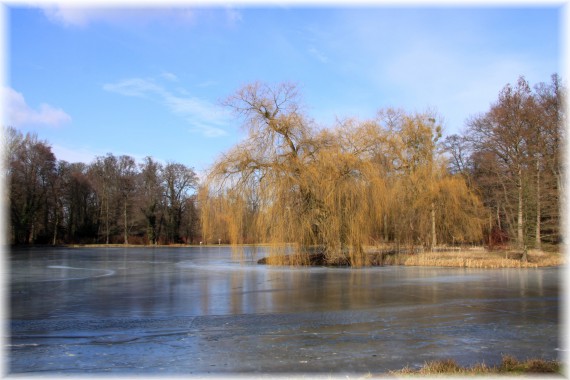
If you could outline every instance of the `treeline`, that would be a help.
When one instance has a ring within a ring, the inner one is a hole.
[[[438,116],[432,112],[410,114],[398,109],[381,110],[373,121],[344,120],[333,128],[319,129],[304,112],[296,86],[289,84],[271,86],[261,83],[246,85],[225,101],[241,118],[249,133],[246,139],[221,157],[211,170],[201,194],[203,236],[206,241],[221,239],[235,243],[260,242],[275,243],[275,257],[280,257],[279,243],[293,243],[297,256],[293,259],[302,264],[307,261],[307,253],[318,249],[331,262],[349,262],[353,265],[365,265],[364,245],[385,244],[410,247],[429,247],[461,243],[510,244],[522,249],[529,244],[540,248],[543,242],[558,244],[561,238],[559,202],[563,190],[561,149],[565,138],[564,127],[563,89],[559,77],[553,75],[550,83],[540,83],[532,88],[522,76],[515,86],[506,85],[488,112],[470,118],[464,133],[443,138]]]
[[[201,185],[193,169],[177,163],[162,164],[149,157],[138,163],[132,157],[108,155],[96,158],[91,164],[70,163],[56,159],[48,143],[10,128],[5,128],[5,177],[7,181],[9,243],[20,244],[101,243],[159,244],[186,243],[272,243],[277,252],[284,242],[295,245],[299,264],[307,260],[306,252],[318,249],[330,260],[347,261],[354,265],[366,264],[363,246],[383,244],[398,247],[432,247],[465,243],[537,247],[559,244],[562,238],[560,204],[564,189],[562,148],[565,140],[564,88],[558,75],[553,75],[550,82],[531,86],[522,76],[515,85],[506,85],[487,111],[468,120],[463,133],[444,137],[439,116],[435,112],[411,113],[396,109],[383,109],[371,120],[345,119],[332,128],[320,128],[305,114],[296,85],[255,83],[244,86],[224,102],[241,117],[248,134],[242,142],[220,156]]]
[[[192,243],[199,239],[200,224],[195,192],[198,185],[198,179],[193,169],[179,163],[168,163],[164,165],[147,156],[142,163],[137,163],[133,157],[109,154],[95,159],[91,164],[71,163],[56,159],[47,142],[39,140],[36,135],[22,133],[10,127],[4,130],[5,170],[9,202],[8,223],[9,242],[13,244],[109,243],[148,244]]]
[[[488,111],[467,120],[465,134],[446,137],[443,147],[450,157],[449,169],[451,173],[462,175],[483,201],[489,218],[487,230],[490,242],[513,242],[520,247],[526,245],[541,249],[542,243],[557,244],[562,240],[561,198],[565,193],[564,183],[565,169],[563,154],[566,140],[565,88],[558,75],[553,74],[550,83],[543,82],[531,87],[524,77],[520,77],[516,85],[506,85]]]

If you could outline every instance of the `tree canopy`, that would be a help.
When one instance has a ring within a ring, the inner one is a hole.
[[[411,112],[393,108],[381,109],[372,120],[342,119],[328,128],[318,127],[308,115],[298,86],[290,83],[270,84],[258,82],[245,85],[223,101],[241,123],[247,136],[219,157],[201,182],[192,168],[175,162],[161,163],[149,156],[139,163],[132,157],[109,154],[97,158],[89,164],[57,160],[48,142],[8,127],[4,129],[4,175],[7,182],[8,240],[12,244],[106,243],[154,244],[189,243],[268,243],[272,248],[270,262],[282,263],[286,254],[288,263],[307,264],[312,253],[323,255],[327,262],[360,266],[370,263],[365,249],[371,246],[413,250],[468,243],[543,249],[562,242],[560,205],[563,201],[565,168],[561,150],[566,139],[565,88],[557,74],[548,82],[531,86],[524,77],[502,89],[488,111],[471,117],[462,133],[445,136],[440,116],[435,111]]]
[[[254,236],[255,241],[273,243],[275,261],[279,260],[285,243],[292,244],[296,264],[307,263],[309,252],[316,250],[324,254],[328,262],[345,262],[355,266],[368,264],[363,246],[382,242],[395,242],[399,244],[433,246],[438,240],[463,242],[480,240],[482,236],[482,204],[460,175],[454,176],[445,170],[445,160],[438,144],[443,132],[435,114],[430,112],[411,114],[392,109],[380,111],[376,119],[364,121],[346,120],[329,129],[318,129],[302,111],[296,86],[289,84],[270,85],[255,83],[241,88],[226,102],[241,118],[249,136],[220,158],[209,173],[202,195],[202,204],[216,203],[227,227],[230,241],[239,244]],[[206,240],[212,240],[220,220],[215,217],[212,207],[203,207],[203,233]]]
[[[40,140],[33,134],[23,134],[12,128],[6,128],[4,136],[5,160],[9,207],[8,230],[10,244],[104,243],[144,244],[171,243],[187,243],[199,241],[199,217],[195,203],[198,180],[193,169],[178,163],[160,164],[148,156],[143,163],[137,163],[134,158],[126,155],[116,156],[110,153],[96,158],[91,164],[71,163],[56,159],[48,143]]]

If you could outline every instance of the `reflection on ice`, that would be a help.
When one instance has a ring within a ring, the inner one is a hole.
[[[450,276],[440,275],[428,276],[430,277],[414,278],[407,281],[409,281],[418,283],[422,282],[429,283],[434,283],[438,282],[445,283],[462,283],[472,281],[484,281],[488,276],[481,275],[477,275],[465,273],[466,274]]]
[[[116,271],[114,270],[99,269],[85,268],[79,268],[67,266],[57,265],[51,265],[46,268],[53,269],[61,269],[65,270],[62,275],[58,276],[59,278],[48,279],[44,280],[39,280],[40,282],[59,281],[81,280],[85,279],[103,277],[115,275]],[[89,275],[80,277],[71,277],[67,274],[68,270],[74,270],[77,272],[71,272],[74,274],[78,274],[77,271],[84,272],[88,272],[94,273]],[[102,272],[102,274],[96,274]]]

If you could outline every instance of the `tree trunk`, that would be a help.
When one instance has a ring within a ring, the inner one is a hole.
[[[159,243],[162,231],[162,229],[164,221],[164,214],[162,213],[160,218],[158,226],[156,230],[155,237],[155,245],[157,245]]]
[[[541,247],[541,202],[540,197],[541,193],[540,170],[539,161],[537,158],[536,165],[536,169],[537,173],[536,180],[536,219],[535,242],[535,248],[540,251]]]
[[[35,229],[35,225],[33,221],[31,224],[31,227],[28,232],[27,237],[27,242],[28,244],[32,244],[34,240]]]
[[[125,199],[123,212],[124,216],[124,244],[127,245],[128,243],[128,229],[127,206],[127,202]]]
[[[109,237],[110,233],[109,224],[109,201],[107,197],[106,202],[106,223],[105,221],[106,229],[106,244],[109,244]]]
[[[432,252],[434,250],[436,245],[437,245],[436,230],[436,219],[435,208],[435,204],[433,201],[431,204],[431,232],[432,236],[431,247]]]
[[[518,182],[517,186],[518,190],[518,205],[517,228],[517,244],[518,248],[522,249],[524,244],[523,225],[523,195],[522,172],[522,168],[519,167],[518,172]]]
[[[59,221],[59,214],[56,209],[55,215],[54,232],[53,236],[53,240],[52,245],[55,246],[57,242],[57,233]]]
[[[493,217],[492,212],[489,212],[489,237],[488,235],[489,247],[493,246],[492,245],[492,240],[493,222]]]
[[[497,219],[497,225],[499,230],[503,229],[502,228],[501,224],[500,211],[500,207],[501,206],[497,205],[497,215],[496,213]]]

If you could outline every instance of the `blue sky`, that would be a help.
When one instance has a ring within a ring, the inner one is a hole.
[[[333,5],[325,6],[183,6],[152,8],[73,8],[58,6],[34,7],[16,4],[7,7],[7,82],[4,87],[5,115],[4,125],[11,125],[25,133],[33,132],[50,143],[57,159],[88,162],[107,153],[131,155],[140,161],[147,155],[163,162],[175,161],[204,171],[220,154],[244,138],[239,121],[219,104],[243,84],[255,81],[274,83],[285,81],[299,83],[308,114],[321,127],[332,127],[338,117],[372,118],[380,108],[397,107],[411,112],[435,109],[443,117],[446,134],[459,133],[468,117],[487,110],[503,86],[523,75],[533,84],[549,80],[552,73],[562,73],[562,9],[561,5],[477,6],[468,7],[367,5],[355,7]]]

